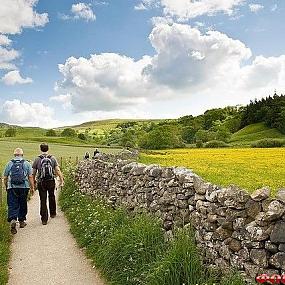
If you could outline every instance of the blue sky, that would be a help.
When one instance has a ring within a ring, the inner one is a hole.
[[[32,0],[0,0],[1,7],[0,20],[0,121],[22,125],[52,127],[108,118],[172,118],[189,114],[197,115],[210,108],[229,105],[246,104],[250,100],[268,95],[276,89],[280,92],[285,92],[285,40],[283,36],[285,9],[285,1],[279,0],[254,1],[232,0],[189,2],[185,0],[107,0],[102,1]]]

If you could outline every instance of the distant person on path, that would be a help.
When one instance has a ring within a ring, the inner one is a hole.
[[[95,149],[93,156],[93,159],[97,158],[100,153],[98,149],[96,147],[96,151]]]
[[[48,218],[47,197],[48,194],[49,206],[49,213],[51,218],[54,218],[56,215],[56,210],[55,187],[56,187],[55,180],[56,176],[58,176],[60,180],[59,185],[60,187],[63,186],[63,182],[64,182],[62,173],[57,162],[56,158],[48,153],[49,148],[48,144],[42,143],[40,146],[41,154],[35,159],[32,167],[33,169],[33,174],[35,183],[36,183],[40,198],[40,210],[41,220],[43,225],[47,225]]]
[[[8,219],[7,219],[10,224],[12,235],[17,233],[16,225],[17,227],[17,219],[19,222],[20,228],[24,228],[27,224],[26,223],[26,217],[28,209],[27,206],[27,200],[29,189],[31,194],[35,193],[34,192],[34,183],[32,173],[32,168],[29,162],[24,159],[23,156],[24,154],[22,148],[16,148],[14,151],[14,157],[6,166],[4,172],[4,183],[7,193],[8,215]]]
[[[89,152],[86,152],[84,158],[85,159],[89,159],[90,157],[90,156]]]

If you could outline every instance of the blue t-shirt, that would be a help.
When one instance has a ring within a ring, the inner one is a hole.
[[[23,168],[24,168],[25,178],[25,182],[21,185],[11,185],[11,180],[10,173],[13,163],[11,160],[6,166],[4,172],[4,176],[8,177],[8,189],[17,188],[30,188],[30,184],[28,178],[28,176],[32,175],[33,171],[32,170],[31,164],[27,161],[24,161]],[[23,160],[23,157],[19,156],[17,156],[12,160]]]

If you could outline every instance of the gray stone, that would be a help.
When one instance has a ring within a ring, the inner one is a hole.
[[[218,251],[221,257],[222,256],[224,259],[229,260],[230,258],[230,251],[228,247],[229,246],[227,246],[223,244],[223,245],[219,247]]]
[[[162,170],[159,165],[152,164],[147,166],[146,167],[144,173],[151,177],[159,177],[162,171]]]
[[[272,256],[271,257],[269,261],[270,264],[276,268],[280,269],[285,270],[285,252],[281,252],[277,253]]]
[[[270,191],[269,187],[264,187],[260,189],[259,189],[252,193],[250,197],[255,201],[261,201],[267,199],[270,195]]]
[[[246,219],[244,218],[236,218],[238,219],[234,220],[233,224],[233,228],[234,230],[238,230],[244,228],[246,223]]]
[[[269,241],[266,241],[265,244],[265,249],[267,250],[271,253],[276,253],[278,252],[278,248],[277,245],[274,244]]]
[[[249,260],[250,258],[250,254],[248,248],[243,248],[238,251],[238,255],[241,261],[244,262]]]
[[[283,243],[279,245],[278,250],[282,252],[285,252],[285,243]]]
[[[285,189],[283,188],[281,189],[280,189],[277,191],[276,198],[277,199],[283,202],[284,204],[285,202]]]
[[[266,240],[269,236],[265,231],[265,229],[261,227],[257,226],[255,222],[252,222],[246,226],[246,230],[249,234],[252,241],[261,241]]]
[[[222,240],[220,241],[227,239],[225,238],[231,237],[232,233],[232,231],[225,229],[221,227],[220,227],[214,232],[213,237],[213,239]]]
[[[228,247],[229,245],[229,247],[232,251],[237,252],[240,250],[241,250],[241,243],[240,241],[235,239],[231,239],[231,242],[230,240]]]
[[[275,200],[270,203],[268,207],[268,211],[266,212],[264,217],[263,220],[266,221],[273,221],[279,218],[284,214],[285,210],[285,209],[284,205],[280,203],[281,202]]]
[[[280,221],[278,222],[277,222],[273,228],[273,229],[271,233],[270,238],[271,242],[276,243],[285,243],[285,222]]]
[[[255,264],[261,267],[266,268],[268,267],[267,254],[265,250],[261,249],[252,249],[250,252],[250,258],[253,262]]]
[[[261,210],[261,204],[258,202],[251,200],[250,200],[246,203],[245,207],[247,216],[248,216],[253,219],[258,215]]]

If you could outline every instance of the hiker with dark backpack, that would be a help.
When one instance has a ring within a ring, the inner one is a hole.
[[[26,225],[27,205],[27,200],[29,189],[31,194],[35,193],[34,192],[34,183],[32,173],[32,168],[29,162],[23,158],[23,150],[20,148],[16,148],[14,151],[14,157],[6,166],[4,172],[4,183],[7,193],[8,215],[8,221],[10,224],[12,234],[17,234],[17,222],[19,220],[20,228],[24,228],[27,224]]]
[[[47,225],[48,217],[50,215],[51,218],[54,218],[56,215],[56,208],[55,187],[56,189],[55,178],[58,176],[60,179],[60,186],[63,186],[63,176],[60,169],[56,158],[48,153],[49,147],[47,144],[44,143],[39,146],[42,154],[37,157],[34,161],[32,168],[33,168],[33,174],[35,183],[36,183],[40,198],[40,210],[41,220],[43,225]],[[47,200],[47,195],[49,201],[49,215],[48,215]]]

